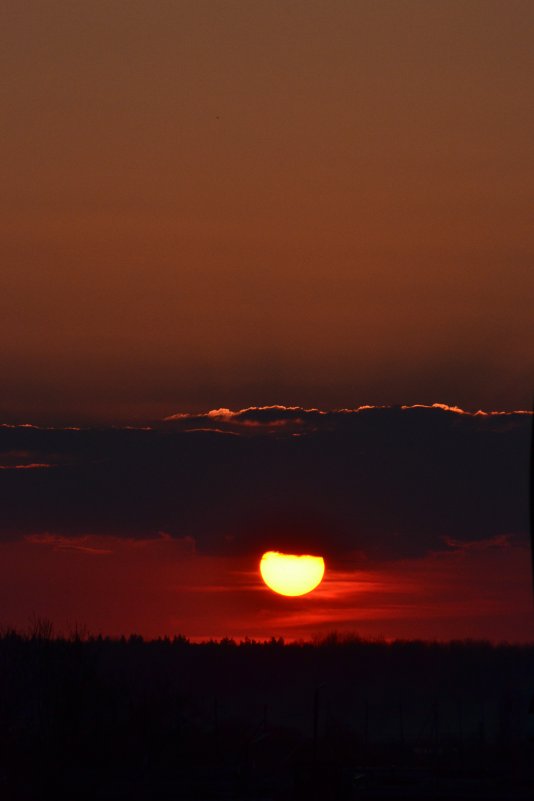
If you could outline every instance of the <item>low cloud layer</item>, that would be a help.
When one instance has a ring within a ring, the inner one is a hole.
[[[164,535],[190,542],[198,554],[221,555],[255,554],[266,548],[323,553],[332,559],[366,563],[424,556],[437,551],[473,548],[480,542],[510,543],[527,540],[528,496],[531,415],[524,413],[469,413],[447,407],[370,407],[332,412],[279,406],[231,411],[223,408],[201,415],[179,414],[146,429],[54,429],[8,426],[0,427],[0,494],[1,502],[0,536],[4,540],[53,536],[65,548],[65,538],[79,538],[80,548],[88,547],[83,538],[98,536],[99,548],[106,551],[106,537],[146,540]]]
[[[400,419],[395,415],[401,412],[407,412],[406,417],[416,412],[419,422],[425,421],[424,415],[438,410],[465,417],[484,418],[529,416],[530,412],[521,410],[513,411],[467,411],[457,406],[435,403],[431,405],[421,404],[397,407],[364,405],[354,408],[346,408],[327,411],[320,409],[278,405],[251,407],[234,411],[227,408],[219,408],[203,413],[176,413],[165,418],[165,422],[170,423],[180,430],[204,430],[255,435],[270,430],[296,433],[320,431],[342,431],[354,429],[360,429],[380,412],[387,412],[390,420]],[[426,419],[437,420],[434,415]],[[382,421],[388,419],[382,415]]]

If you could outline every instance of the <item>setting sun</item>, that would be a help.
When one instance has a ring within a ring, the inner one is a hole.
[[[263,554],[260,563],[260,573],[266,585],[273,591],[286,596],[300,596],[308,593],[315,589],[322,581],[325,570],[325,563],[322,557],[307,555],[297,555],[285,554],[273,551],[269,551]]]

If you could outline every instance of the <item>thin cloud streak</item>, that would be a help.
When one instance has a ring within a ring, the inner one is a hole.
[[[6,465],[0,465],[0,470],[27,470],[48,469],[53,468],[58,466],[56,464],[38,463],[32,463],[28,464]]]

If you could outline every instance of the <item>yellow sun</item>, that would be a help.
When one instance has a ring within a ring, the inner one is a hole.
[[[325,563],[322,557],[307,555],[295,555],[285,554],[273,551],[269,551],[263,554],[260,563],[260,573],[266,585],[275,592],[288,596],[299,596],[309,593],[319,585],[324,575],[325,569]]]

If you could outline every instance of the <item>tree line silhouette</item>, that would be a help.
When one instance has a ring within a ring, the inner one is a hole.
[[[328,800],[371,797],[372,781],[389,797],[384,778],[394,769],[412,782],[414,798],[422,776],[439,773],[455,781],[449,797],[459,797],[458,781],[466,798],[465,781],[485,782],[490,776],[502,799],[526,786],[533,754],[527,735],[528,711],[534,673],[534,645],[493,645],[487,642],[370,641],[334,634],[314,642],[284,643],[283,639],[191,642],[183,636],[146,641],[138,634],[117,638],[90,635],[78,626],[67,636],[55,636],[50,620],[35,618],[26,633],[5,629],[0,637],[0,788],[10,799],[120,799],[163,798],[190,799],[249,798],[281,799],[321,797]]]

